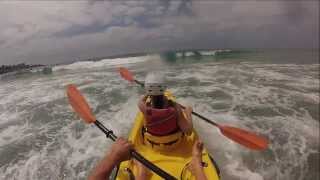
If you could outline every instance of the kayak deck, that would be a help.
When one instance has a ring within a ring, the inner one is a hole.
[[[183,136],[179,144],[174,148],[168,148],[168,150],[162,150],[160,151],[144,143],[142,132],[144,118],[142,113],[138,112],[134,125],[129,136],[129,139],[134,145],[135,150],[145,157],[145,158],[165,171],[178,179],[195,179],[192,175],[188,169],[188,164],[191,160],[192,156],[192,147],[195,141],[198,137],[195,131],[189,136]],[[136,163],[132,160],[128,160],[130,161],[125,161],[120,164],[117,170],[116,175],[116,180],[133,179],[137,173],[137,168]],[[204,167],[203,169],[208,179],[213,180],[218,180],[219,178],[218,172],[220,171],[216,168],[216,164],[210,158],[210,156],[204,147],[202,154],[202,159],[204,163]],[[153,173],[149,176],[151,180],[157,180],[162,178],[156,174],[152,172]]]

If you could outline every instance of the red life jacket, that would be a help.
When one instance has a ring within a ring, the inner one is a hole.
[[[169,107],[162,109],[153,108],[146,105],[146,103],[142,101],[140,101],[138,106],[140,110],[144,115],[146,123],[145,124],[147,130],[150,134],[158,136],[162,136],[170,134],[175,132],[178,131],[178,126],[177,121],[178,117],[176,109],[173,107]]]

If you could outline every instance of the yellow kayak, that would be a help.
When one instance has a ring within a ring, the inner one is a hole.
[[[190,135],[185,135],[180,132],[175,134],[163,137],[157,137],[153,136],[148,133],[144,132],[143,126],[144,122],[144,115],[139,111],[136,117],[135,122],[128,139],[134,144],[135,150],[145,157],[145,158],[171,175],[177,178],[182,180],[186,179],[191,180],[195,179],[194,177],[188,169],[188,165],[191,160],[192,156],[192,147],[195,141],[198,137],[195,131]],[[125,161],[120,164],[115,172],[114,179],[119,180],[124,180],[135,179],[137,172],[137,168],[136,163],[132,160],[128,160],[130,161]],[[219,170],[217,165],[209,154],[205,148],[203,149],[202,156],[203,164],[204,168],[203,169],[206,175],[209,180],[219,180]],[[156,174],[152,172],[150,176],[150,180],[157,180],[162,178]],[[170,99],[175,99],[168,91],[166,94]]]

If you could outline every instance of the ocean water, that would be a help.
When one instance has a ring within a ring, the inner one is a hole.
[[[136,104],[143,91],[137,86],[124,81],[117,72],[117,68],[121,66],[127,67],[135,73],[137,79],[143,80],[147,72],[153,70],[162,70],[167,76],[169,89],[176,95],[179,102],[192,106],[194,110],[222,124],[235,126],[257,132],[270,140],[270,147],[264,152],[251,151],[227,139],[215,128],[196,118],[193,119],[194,126],[208,149],[220,166],[222,179],[231,180],[292,180],[319,180],[320,145],[319,140],[319,54],[313,50],[267,51],[251,51],[233,51],[200,58],[194,57],[179,58],[172,60],[162,60],[157,56],[130,57],[113,60],[105,60],[94,62],[81,62],[53,67],[53,75],[26,74],[0,79],[0,179],[85,179],[90,171],[112,144],[95,126],[83,124],[73,112],[68,104],[65,93],[65,86],[71,83],[76,84],[86,97],[98,119],[108,128],[112,128],[117,135],[127,137],[138,109]]]

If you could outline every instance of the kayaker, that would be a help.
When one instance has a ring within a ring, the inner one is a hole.
[[[130,150],[134,147],[131,143],[125,139],[120,136],[114,143],[111,148],[109,152],[107,152],[105,156],[96,166],[89,176],[87,180],[104,180],[108,179],[111,174],[112,170],[121,162],[130,159]],[[203,170],[202,162],[202,158],[203,142],[196,141],[193,146],[192,153],[192,159],[189,166],[189,169],[194,176],[195,176],[197,180],[207,180],[206,176]],[[151,173],[146,167],[137,161],[134,161],[134,163],[137,163],[138,169],[138,173],[136,179],[142,180],[146,180],[150,178]]]
[[[138,105],[140,110],[143,114],[145,118],[144,127],[144,131],[150,135],[155,136],[162,136],[160,137],[171,135],[180,132],[189,135],[191,134],[193,129],[191,112],[192,114],[192,108],[188,106],[184,110],[178,105],[172,101],[168,99],[165,95],[166,89],[165,79],[163,74],[158,72],[152,72],[147,74],[145,81],[145,96],[143,96]],[[154,143],[157,144],[157,142]]]

